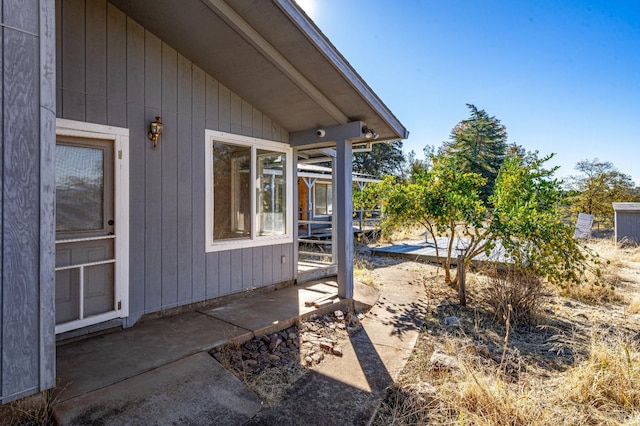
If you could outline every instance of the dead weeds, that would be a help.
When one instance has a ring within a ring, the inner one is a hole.
[[[467,307],[458,305],[456,292],[443,284],[443,279],[435,266],[423,265],[421,275],[424,280],[429,306],[421,336],[405,369],[395,385],[391,388],[374,421],[373,425],[404,425],[427,424],[452,425],[597,425],[640,424],[640,261],[640,248],[615,249],[610,242],[591,244],[604,260],[604,286],[580,288],[569,292],[556,288],[546,289],[554,293],[534,307],[539,316],[538,321],[517,325],[499,320],[497,310],[486,301],[487,277],[469,272],[467,283]],[[455,357],[460,367],[449,371],[436,371],[431,368],[431,355],[437,351]]]

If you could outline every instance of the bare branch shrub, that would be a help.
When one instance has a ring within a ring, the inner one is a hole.
[[[543,301],[549,296],[541,279],[531,273],[512,267],[505,271],[501,271],[494,267],[486,272],[489,278],[484,294],[484,299],[492,308],[497,318],[503,321],[510,317],[511,324],[521,326],[530,326],[537,325],[540,320]]]

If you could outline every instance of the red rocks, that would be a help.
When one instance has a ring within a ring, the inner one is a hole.
[[[336,311],[333,315],[325,315],[268,335],[259,336],[240,345],[230,345],[212,350],[211,354],[224,366],[242,374],[253,374],[268,368],[276,368],[295,362],[310,367],[324,361],[326,356],[343,356],[339,342],[348,338],[348,332],[356,328],[362,315],[351,312]]]

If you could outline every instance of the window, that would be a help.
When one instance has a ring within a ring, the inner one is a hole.
[[[328,215],[332,214],[332,206],[333,202],[332,185],[325,183],[316,183],[314,186],[314,204],[315,208],[314,213],[316,215]]]
[[[222,240],[242,238],[250,238],[251,234],[251,147],[242,146],[213,141],[211,157],[213,173],[213,201],[215,206],[213,222],[214,228],[213,232],[215,240]]]
[[[286,153],[263,150],[257,150],[258,162],[258,178],[260,182],[259,193],[258,211],[259,215],[259,235],[281,235],[285,234],[286,214]]]
[[[70,232],[95,231],[105,229],[106,221],[105,216],[113,215],[110,211],[105,215],[105,206],[108,195],[105,191],[105,171],[110,169],[105,167],[105,158],[112,149],[112,142],[104,142],[101,147],[87,146],[80,144],[74,145],[71,138],[69,141],[59,141],[56,145],[56,232]]]
[[[207,252],[288,242],[292,242],[292,226],[288,210],[292,197],[292,149],[285,144],[221,132],[206,131],[206,204]]]

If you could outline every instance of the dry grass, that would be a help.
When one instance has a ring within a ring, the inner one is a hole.
[[[451,425],[532,425],[549,426],[561,424],[568,425],[608,425],[631,424],[640,418],[640,347],[627,336],[603,333],[595,334],[587,358],[551,380],[545,378],[530,367],[515,380],[513,375],[505,374],[504,366],[489,363],[475,355],[459,350],[457,355],[460,366],[459,370],[446,373],[430,371],[428,352],[412,360],[411,367],[413,371],[392,388],[374,423],[376,425],[403,425],[428,424]]]
[[[640,343],[636,337],[608,329],[593,332],[589,356],[577,366],[569,370],[558,379],[558,385],[553,395],[553,400],[561,414],[571,412],[583,422],[575,424],[604,424],[616,425],[640,416]]]
[[[375,287],[375,278],[373,270],[374,270],[375,266],[369,255],[368,247],[363,244],[357,244],[356,247],[354,257],[354,279],[359,282],[368,286]]]
[[[246,376],[244,380],[247,386],[255,392],[262,400],[264,405],[268,407],[276,403],[282,398],[285,393],[298,379],[304,375],[308,370],[299,363],[291,363],[282,368],[277,368],[267,369],[251,376]]]
[[[400,229],[396,229],[390,234],[383,234],[379,241],[385,243],[391,243],[404,241],[411,240],[424,240],[425,236],[424,235],[425,231],[424,227],[415,226],[417,227],[408,227]]]
[[[636,246],[621,246],[617,245],[610,239],[596,240],[588,242],[588,247],[596,253],[601,262],[600,272],[601,274],[599,278],[590,273],[589,282],[582,285],[570,285],[563,288],[558,288],[558,293],[562,296],[571,298],[585,302],[594,304],[603,303],[620,302],[624,300],[618,290],[625,285],[625,280],[623,277],[623,269],[636,262],[640,262],[640,247]]]
[[[514,385],[509,376],[505,376],[500,366],[487,364],[479,361],[474,355],[458,350],[459,370],[449,372],[431,371],[429,367],[429,352],[425,353],[417,359],[412,360],[412,368],[416,368],[416,363],[421,365],[417,368],[423,371],[418,382],[408,376],[392,388],[374,423],[376,425],[395,425],[400,426],[422,424],[455,425],[527,425],[540,424],[546,415],[546,409],[536,394],[537,390],[521,382]]]
[[[443,285],[436,291],[434,281],[427,289],[431,307],[419,342],[399,381],[391,389],[373,425],[404,425],[427,424],[450,425],[640,425],[640,323],[634,313],[640,313],[640,275],[637,271],[640,249],[633,247],[618,249],[610,242],[591,244],[608,265],[603,274],[605,285],[597,288],[581,286],[571,292],[566,290],[548,300],[529,303],[539,315],[540,327],[504,327],[490,312],[508,312],[508,300],[518,300],[520,296],[504,290],[505,283],[486,275],[476,275],[476,282],[467,288],[474,299],[473,307],[462,308],[452,303],[456,296]],[[430,357],[436,349],[457,357],[459,369],[446,372],[430,370]],[[492,298],[500,302],[492,309],[483,289],[489,284],[501,290]],[[455,314],[463,326],[454,328],[443,325],[443,318]],[[588,300],[590,304],[582,304],[563,299],[563,295]],[[474,274],[470,273],[468,282],[473,282]]]
[[[366,285],[371,287],[375,287],[375,277],[374,273],[370,270],[365,268],[360,268],[356,267],[354,270],[354,279],[359,282]]]
[[[494,371],[475,368],[470,364],[464,363],[456,382],[444,381],[438,387],[442,399],[434,411],[434,420],[441,424],[452,424],[456,423],[482,425],[527,425],[542,424],[547,410],[535,390],[527,386],[519,385],[514,385],[503,379]]]
[[[602,284],[586,283],[581,285],[571,285],[558,289],[558,292],[561,296],[581,301],[587,303],[594,304],[610,302],[618,302],[622,300],[621,296],[616,291],[616,286],[609,286]]]
[[[39,394],[21,399],[5,405],[0,405],[0,424],[10,426],[32,425],[51,426],[55,425],[53,418],[53,406],[58,400],[57,398],[62,389],[56,388],[44,391]]]
[[[607,284],[612,285],[616,285],[620,284],[620,270],[629,265],[640,262],[640,246],[636,245],[628,245],[624,246],[615,244],[612,240],[597,240],[589,242],[588,247],[598,254],[607,268],[603,268],[603,273],[606,274],[603,281]]]

